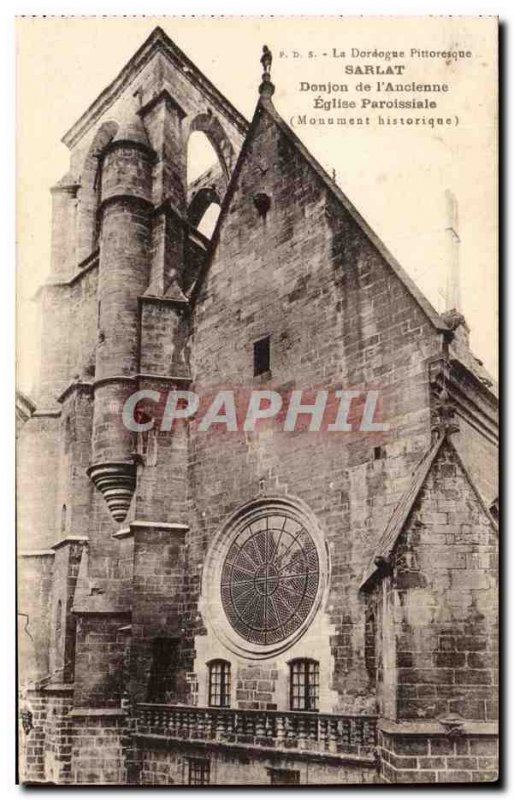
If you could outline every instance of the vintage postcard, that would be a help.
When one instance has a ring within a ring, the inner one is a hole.
[[[154,786],[492,783],[498,781],[498,409],[497,376],[498,208],[498,20],[493,17],[60,17],[17,20],[17,135],[18,345],[17,443],[19,780],[25,784]]]

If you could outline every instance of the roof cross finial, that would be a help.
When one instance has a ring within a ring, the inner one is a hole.
[[[272,61],[272,54],[268,46],[264,44],[261,58],[260,60],[263,67],[262,82],[259,88],[259,92],[261,96],[270,98],[274,94],[275,88],[271,80],[271,75],[270,73]]]

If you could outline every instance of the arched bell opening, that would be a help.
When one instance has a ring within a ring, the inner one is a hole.
[[[100,202],[101,184],[101,154],[112,140],[118,131],[118,124],[113,121],[107,121],[99,128],[89,149],[83,165],[80,177],[80,187],[78,195],[77,246],[78,264],[82,263],[98,247],[99,233],[98,207]]]

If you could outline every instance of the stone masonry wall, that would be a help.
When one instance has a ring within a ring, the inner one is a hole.
[[[50,687],[44,690],[47,708],[44,747],[44,772],[45,780],[56,784],[69,783],[70,775],[73,734],[72,721],[68,713],[72,710],[73,688],[70,684],[66,686]]]
[[[47,698],[41,693],[31,689],[26,694],[26,703],[32,714],[32,729],[27,736],[20,724],[19,729],[18,752],[19,760],[19,774],[21,782],[41,781],[45,779],[45,748],[47,713]]]
[[[125,721],[123,716],[111,716],[99,713],[80,716],[76,713],[73,718],[74,726],[72,753],[71,783],[75,785],[89,784],[98,785],[117,785],[124,784],[126,780],[124,752],[125,744]]]
[[[393,582],[396,598],[394,613],[397,638],[398,717],[402,719],[425,719],[457,714],[466,719],[488,721],[497,720],[498,704],[497,533],[467,479],[452,447],[444,443],[420,495],[396,552]]]
[[[22,552],[27,551],[48,549],[58,540],[58,533],[56,516],[57,502],[57,486],[55,480],[49,480],[49,476],[55,476],[58,467],[59,440],[58,436],[59,418],[53,417],[33,417],[26,422],[21,429],[17,441],[17,540],[18,550]]]
[[[126,633],[123,629],[127,623],[127,615],[112,613],[114,614],[102,614],[80,615],[77,620],[75,667],[75,684],[74,707],[119,708],[124,687],[124,674],[126,639]]]
[[[299,773],[297,777],[299,785],[342,784],[373,784],[378,780],[374,765],[362,765],[340,762],[328,762],[313,758],[308,759],[276,754],[272,756],[252,751],[246,753],[220,749],[210,751],[206,748],[183,744],[164,749],[153,747],[146,743],[141,743],[140,762],[141,766],[140,781],[141,785],[189,785],[189,763],[191,759],[209,760],[209,785],[271,785],[271,772],[287,771]]]
[[[184,577],[183,572],[184,530],[174,530],[143,524],[136,527],[134,537],[134,580],[133,587],[134,605],[132,621],[131,674],[131,691],[133,698],[139,702],[145,702],[152,669],[152,644],[157,637],[181,638],[180,624],[183,599],[182,591]],[[182,702],[186,693],[184,669],[175,676],[174,697],[169,697],[169,702]],[[181,649],[187,647],[186,641],[182,640]]]
[[[18,655],[19,683],[20,687],[44,678],[50,674],[50,654],[49,647],[51,624],[51,598],[54,554],[50,552],[20,558],[18,564],[18,590],[17,601],[18,623]]]
[[[485,501],[490,504],[498,497],[499,489],[499,456],[498,445],[486,437],[465,419],[459,416],[459,432],[453,437],[464,462]]]
[[[436,735],[396,736],[389,733],[380,733],[379,742],[381,761],[381,777],[385,783],[456,783],[495,782],[498,778],[498,742],[496,736],[473,736],[466,734],[452,738]]]
[[[382,391],[390,432],[380,434],[308,432],[282,433],[266,428],[251,434],[225,432],[222,427],[205,434],[191,429],[189,484],[193,512],[189,543],[190,575],[199,574],[211,540],[227,514],[259,494],[296,494],[312,508],[326,534],[331,560],[331,589],[325,610],[333,629],[324,643],[334,661],[329,685],[339,693],[340,711],[362,708],[369,696],[364,661],[364,606],[355,589],[390,510],[408,484],[410,471],[428,445],[429,418],[426,360],[437,352],[438,338],[427,317],[379,253],[265,111],[261,112],[252,141],[251,152],[241,166],[234,195],[224,218],[219,243],[195,308],[191,346],[194,390],[213,395],[218,388],[274,388],[286,395],[291,389],[375,387]],[[253,378],[253,342],[266,334],[271,337],[271,375]],[[271,196],[271,207],[264,220],[259,215],[252,198],[262,190]],[[201,648],[216,655],[217,644],[214,639]],[[202,631],[202,620],[195,623],[197,632]],[[375,447],[384,446],[377,459]]]

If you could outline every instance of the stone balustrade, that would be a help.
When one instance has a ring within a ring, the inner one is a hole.
[[[248,710],[178,706],[146,703],[137,705],[136,720],[136,734],[195,741],[214,741],[242,745],[295,750],[338,755],[372,756],[376,742],[376,716],[352,716],[312,712]]]

